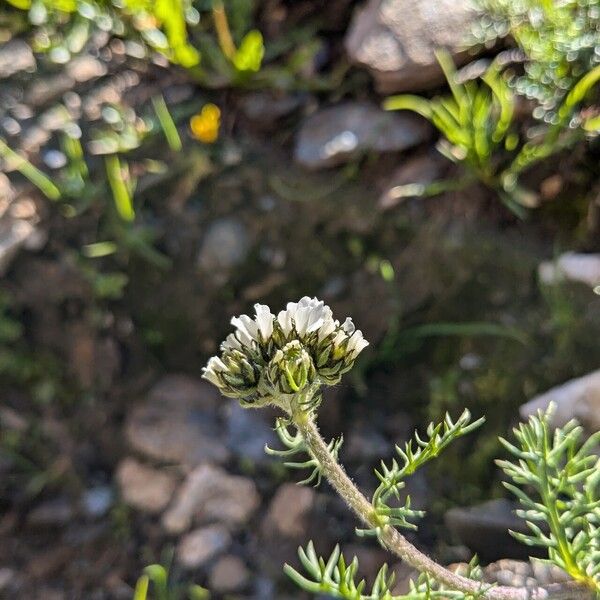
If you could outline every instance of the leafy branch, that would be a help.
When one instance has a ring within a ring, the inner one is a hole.
[[[297,456],[301,454],[308,455],[309,459],[304,461],[288,461],[284,462],[285,466],[291,469],[312,469],[311,475],[299,482],[299,485],[307,485],[314,482],[315,488],[320,485],[322,478],[322,470],[319,462],[307,445],[302,435],[299,431],[292,433],[289,427],[289,420],[282,418],[277,418],[276,423],[275,430],[280,440],[287,450],[282,450],[272,449],[265,445],[265,451],[268,455],[277,456],[285,459]],[[343,443],[343,435],[338,438],[334,438],[327,447],[332,456],[337,460],[340,449]]]
[[[348,563],[337,545],[328,559],[324,559],[316,554],[313,543],[309,542],[306,549],[300,548],[298,552],[305,576],[288,564],[284,565],[284,571],[297,586],[306,591],[317,594],[324,593],[332,597],[350,600],[431,600],[441,598],[452,600],[461,600],[477,596],[449,589],[437,583],[425,574],[419,576],[416,582],[410,580],[410,588],[408,594],[394,595],[393,590],[395,582],[395,573],[390,572],[388,565],[384,564],[377,574],[369,592],[365,579],[358,579],[359,562],[356,556]],[[481,580],[481,569],[473,562],[468,567],[466,576],[475,580]]]
[[[407,496],[404,506],[392,507],[388,504],[391,498],[399,499],[401,490],[405,487],[405,479],[429,461],[435,458],[453,441],[469,433],[478,427],[485,421],[483,417],[471,423],[471,413],[466,409],[454,423],[447,413],[444,421],[436,425],[430,423],[426,431],[427,437],[423,440],[417,432],[414,439],[405,443],[403,447],[396,445],[396,451],[400,459],[400,463],[394,458],[389,466],[382,461],[380,470],[374,471],[380,482],[372,498],[373,509],[379,518],[379,522],[383,525],[389,525],[412,529],[418,528],[411,520],[423,516],[423,511],[411,509],[411,496]],[[379,535],[379,528],[375,528],[370,532]]]
[[[600,593],[600,458],[592,451],[600,442],[600,431],[590,437],[585,443],[581,442],[583,430],[575,421],[571,421],[561,428],[551,431],[550,422],[554,407],[551,406],[546,413],[540,412],[513,430],[518,444],[514,445],[503,439],[501,441],[508,451],[516,457],[516,461],[501,460],[496,462],[515,483],[505,482],[505,486],[517,497],[524,508],[517,513],[525,519],[531,531],[530,535],[511,532],[518,540],[530,546],[542,546],[548,549],[549,560],[567,572],[572,578],[585,584]],[[522,488],[533,490],[533,495]]]

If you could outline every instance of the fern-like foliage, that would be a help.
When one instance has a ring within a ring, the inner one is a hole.
[[[288,460],[283,464],[290,469],[311,469],[310,475],[299,483],[299,485],[307,485],[313,483],[317,487],[320,485],[322,478],[321,466],[310,450],[307,446],[299,432],[293,432],[290,427],[288,419],[278,418],[276,422],[275,430],[281,442],[288,449],[284,450],[271,449],[267,445],[264,450],[267,454],[287,459],[303,454],[308,457],[308,460]],[[343,443],[343,435],[338,438],[334,438],[328,445],[328,449],[332,456],[337,460],[340,449]]]
[[[476,596],[468,596],[463,593],[445,588],[423,573],[416,581],[411,581],[409,593],[400,595],[394,595],[395,574],[391,572],[387,564],[383,565],[379,571],[372,586],[368,588],[365,580],[358,577],[359,562],[356,556],[348,563],[337,545],[328,560],[316,555],[313,543],[309,542],[306,549],[299,548],[299,557],[305,571],[304,575],[289,565],[285,565],[284,570],[297,586],[306,591],[316,594],[326,594],[334,598],[340,598],[348,600],[430,600],[441,598],[452,600],[463,600]],[[474,561],[468,567],[464,575],[475,580],[481,580],[481,571]],[[482,584],[482,595],[486,587]]]
[[[552,432],[550,421],[553,410],[552,406],[547,412],[540,412],[514,430],[516,446],[501,438],[501,443],[517,458],[513,462],[502,460],[496,461],[512,481],[504,484],[519,500],[523,507],[517,513],[526,520],[531,531],[529,535],[511,532],[520,541],[530,546],[542,546],[547,548],[549,561],[561,568],[576,580],[588,585],[600,595],[600,457],[592,451],[600,442],[600,431],[582,443],[583,430],[574,420]]]
[[[400,492],[405,486],[405,479],[429,461],[435,458],[453,441],[469,433],[479,426],[485,421],[483,417],[471,423],[471,413],[465,409],[455,422],[447,413],[443,422],[436,424],[430,423],[426,431],[426,438],[422,439],[418,433],[402,447],[396,445],[396,451],[400,460],[393,459],[389,466],[382,461],[380,470],[374,471],[380,483],[373,496],[372,501],[374,510],[382,524],[412,529],[418,528],[412,521],[424,515],[424,511],[411,509],[410,495],[406,499],[404,505],[397,507],[390,506],[390,500],[394,498],[399,499]],[[372,530],[360,531],[361,534],[379,534],[378,528]]]

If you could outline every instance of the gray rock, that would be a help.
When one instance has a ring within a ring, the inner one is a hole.
[[[29,525],[36,527],[60,527],[65,525],[73,519],[75,512],[72,504],[67,497],[60,497],[44,502],[35,507],[28,515],[27,521]]]
[[[412,157],[402,163],[392,174],[386,183],[378,201],[378,207],[384,210],[391,209],[410,197],[406,186],[416,186],[429,184],[439,179],[443,174],[445,168],[449,163],[442,155],[435,151],[429,151]]]
[[[92,79],[106,74],[106,66],[98,60],[88,55],[86,56],[80,56],[72,60],[67,64],[66,69],[67,73],[76,81],[80,83],[88,81]]]
[[[509,534],[509,530],[525,533],[529,531],[525,521],[516,516],[514,512],[518,505],[506,499],[494,499],[472,507],[450,509],[445,516],[446,525],[460,540],[484,561],[491,561],[506,557],[513,558],[525,558],[531,553],[532,549],[520,543]]]
[[[561,255],[556,261],[550,262],[543,262],[538,269],[538,275],[541,282],[547,284],[555,284],[565,280],[569,281],[580,282],[593,288],[600,285],[600,254],[582,254],[573,252],[569,252]]]
[[[16,579],[17,575],[16,571],[8,567],[0,567],[0,592],[6,591]]]
[[[183,567],[187,569],[196,569],[203,566],[213,558],[227,549],[231,543],[231,537],[227,529],[221,525],[213,525],[206,527],[197,529],[183,536],[177,547],[176,554],[178,563]]]
[[[25,41],[18,39],[14,39],[0,47],[0,79],[5,79],[16,73],[23,71],[31,71],[35,70],[36,62],[32,51],[30,47]]]
[[[102,517],[109,511],[113,504],[114,500],[114,496],[113,489],[109,486],[97,486],[87,490],[82,494],[81,501],[81,506],[84,514],[90,518],[94,519]]]
[[[520,407],[521,418],[525,419],[541,410],[545,411],[550,403],[554,403],[556,407],[552,423],[554,427],[563,427],[570,419],[577,419],[586,429],[590,434],[600,430],[600,369],[585,376],[571,380],[536,397]]]
[[[505,586],[518,587],[527,587],[531,588],[541,586],[546,586],[565,582],[570,580],[569,575],[555,565],[547,564],[538,560],[532,559],[528,561],[521,561],[509,559],[503,559],[490,564],[483,569],[483,578],[486,583],[493,583]]]
[[[357,460],[362,462],[366,462],[372,460],[378,461],[383,457],[389,456],[392,451],[392,444],[383,436],[375,425],[366,421],[361,420],[353,424],[347,435],[344,452],[348,460]]]
[[[206,271],[226,271],[244,262],[250,247],[250,237],[244,224],[236,217],[218,219],[211,223],[206,233],[199,252],[197,261],[200,268]]]
[[[243,561],[239,558],[235,556],[224,556],[218,560],[211,572],[209,580],[209,588],[213,591],[219,593],[228,593],[240,591],[246,587],[250,580],[250,573]]]
[[[161,380],[150,392],[148,400],[143,404],[134,408],[128,416],[125,428],[127,440],[134,449],[156,460],[193,467],[203,462],[223,463],[228,459],[229,453],[223,442],[219,423],[216,417],[214,408],[218,399],[218,393],[213,386],[201,380],[179,375],[169,375]]]
[[[269,508],[262,525],[262,529],[268,537],[283,537],[295,539],[299,538],[308,530],[308,522],[316,500],[316,494],[313,488],[290,483],[286,483],[279,488],[271,502]]]
[[[413,114],[406,112],[398,113],[388,112],[368,103],[358,102],[346,102],[341,104],[322,109],[305,120],[301,127],[297,137],[294,152],[295,161],[303,167],[314,170],[336,166],[370,151],[381,152],[402,151],[424,142],[430,136],[430,128],[426,121]]]
[[[258,507],[260,503],[260,497],[252,480],[239,476],[230,475],[222,469],[206,464],[198,467],[191,472],[177,493],[172,505],[163,516],[162,523],[167,532],[174,534],[185,532],[195,522],[218,522],[233,527],[246,523]]]
[[[237,403],[230,403],[227,408],[227,420],[226,437],[228,446],[233,453],[241,459],[250,460],[257,463],[271,462],[273,458],[265,453],[265,444],[272,448],[277,447],[278,441],[272,427],[267,424],[259,411],[251,411],[243,408]]]
[[[125,503],[141,511],[151,513],[159,513],[167,506],[175,490],[176,480],[174,476],[164,472],[144,465],[132,458],[126,458],[117,466],[116,477],[122,497]]]
[[[74,87],[76,82],[71,76],[63,72],[43,78],[40,78],[35,81],[26,92],[25,97],[25,102],[35,107],[42,106],[57,98]]]
[[[435,2],[428,0],[369,0],[365,6],[356,12],[346,36],[345,45],[347,53],[353,63],[367,67],[374,77],[378,90],[383,93],[406,91],[417,91],[434,87],[443,81],[443,75],[434,53],[438,48],[446,48],[458,63],[464,63],[468,56],[465,49],[476,12],[472,0],[439,0]]]
[[[0,219],[0,277],[4,274],[21,247],[23,247],[28,239],[34,235],[36,230],[35,226],[27,220],[9,218]]]
[[[303,98],[299,95],[280,94],[276,94],[269,92],[251,92],[241,100],[241,104],[242,112],[250,119],[264,125],[272,125],[278,120],[288,115],[300,107],[303,102]]]

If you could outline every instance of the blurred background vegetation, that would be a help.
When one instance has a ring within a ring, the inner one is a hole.
[[[322,426],[326,434],[346,433],[342,459],[361,486],[374,486],[371,468],[417,428],[447,411],[487,415],[487,425],[451,449],[408,490],[428,514],[415,539],[445,561],[466,560],[476,550],[486,561],[516,555],[501,533],[511,510],[477,524],[484,547],[474,547],[447,511],[505,496],[492,460],[503,453],[497,440],[519,416],[519,405],[550,388],[597,369],[600,356],[600,189],[598,185],[599,0],[466,0],[432,10],[432,0],[396,1],[236,0],[5,1],[0,5],[0,382],[0,596],[36,598],[297,598],[279,569],[314,528],[318,547],[340,540],[357,553],[352,521],[328,490],[290,492],[288,475],[261,452],[272,436],[268,421],[240,414],[228,401],[217,400],[198,378],[200,369],[227,331],[229,318],[259,301],[276,308],[305,294],[322,296],[339,315],[350,314],[372,344],[359,364],[323,405]],[[208,482],[245,517],[224,524],[197,509],[186,527],[173,529],[167,516],[195,472],[207,463],[218,466]],[[380,549],[367,544],[359,549],[377,565]]]

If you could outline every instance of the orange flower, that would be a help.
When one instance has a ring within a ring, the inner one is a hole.
[[[192,134],[196,139],[204,143],[210,144],[215,142],[218,138],[221,119],[221,111],[215,104],[209,103],[203,107],[199,113],[193,116],[190,120],[190,126]]]

